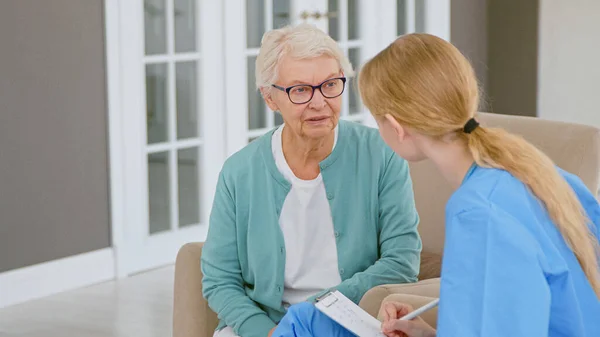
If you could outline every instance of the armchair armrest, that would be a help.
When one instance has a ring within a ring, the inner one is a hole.
[[[374,317],[378,316],[379,310],[383,302],[392,300],[409,304],[416,308],[432,300],[439,297],[440,278],[434,278],[428,279],[414,283],[383,285],[371,289],[364,295],[359,304],[360,307]],[[436,315],[434,314],[429,314],[423,319],[429,324],[434,327],[436,326]],[[438,312],[431,310],[434,313]]]
[[[207,302],[202,295],[202,272],[200,266],[200,261],[203,243],[188,243],[179,250],[176,260],[175,269],[174,294],[173,325],[173,337],[212,337],[218,324],[218,320],[217,316],[209,307]]]

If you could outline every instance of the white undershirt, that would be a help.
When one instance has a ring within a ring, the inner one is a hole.
[[[272,139],[272,151],[277,167],[282,174],[291,184],[291,189],[284,202],[279,219],[279,223],[283,233],[286,250],[283,302],[285,306],[302,302],[322,291],[340,284],[341,278],[338,269],[338,260],[336,243],[332,218],[330,208],[321,174],[312,180],[301,180],[294,175],[285,158],[282,148],[282,133],[284,124],[274,132]],[[333,148],[337,142],[338,128],[336,127]]]

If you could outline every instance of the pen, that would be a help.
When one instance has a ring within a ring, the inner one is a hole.
[[[438,305],[439,301],[439,298],[438,298],[417,309],[414,311],[400,318],[400,320],[410,320],[431,309]]]

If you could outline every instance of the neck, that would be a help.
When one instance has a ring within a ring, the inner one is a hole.
[[[333,131],[325,137],[313,139],[296,134],[289,128],[284,127],[282,133],[282,148],[285,157],[291,167],[303,167],[309,165],[317,165],[331,154],[335,135]]]
[[[429,152],[428,156],[435,165],[446,181],[448,181],[453,189],[458,189],[462,183],[467,173],[471,167],[474,161],[474,159],[470,152],[463,142],[459,140],[455,140],[451,142],[447,142],[439,141],[432,145],[428,152]]]

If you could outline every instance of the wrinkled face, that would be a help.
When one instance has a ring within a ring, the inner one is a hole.
[[[310,59],[296,59],[284,56],[279,65],[279,79],[273,84],[280,88],[270,87],[270,94],[263,95],[270,109],[280,112],[287,127],[291,128],[294,133],[305,138],[321,138],[329,135],[337,125],[340,113],[342,102],[341,92],[344,87],[344,82],[335,79],[343,76],[338,63],[335,58],[326,55]],[[313,89],[307,86],[317,86],[322,84],[322,91],[318,89]],[[282,90],[294,86],[288,93]],[[333,96],[338,93],[337,97],[327,98]]]
[[[399,156],[410,162],[418,162],[428,158],[427,157],[416,144],[414,135],[411,135],[407,128],[402,127],[395,119],[389,117],[377,117],[376,119],[379,129],[380,134],[386,144]]]

